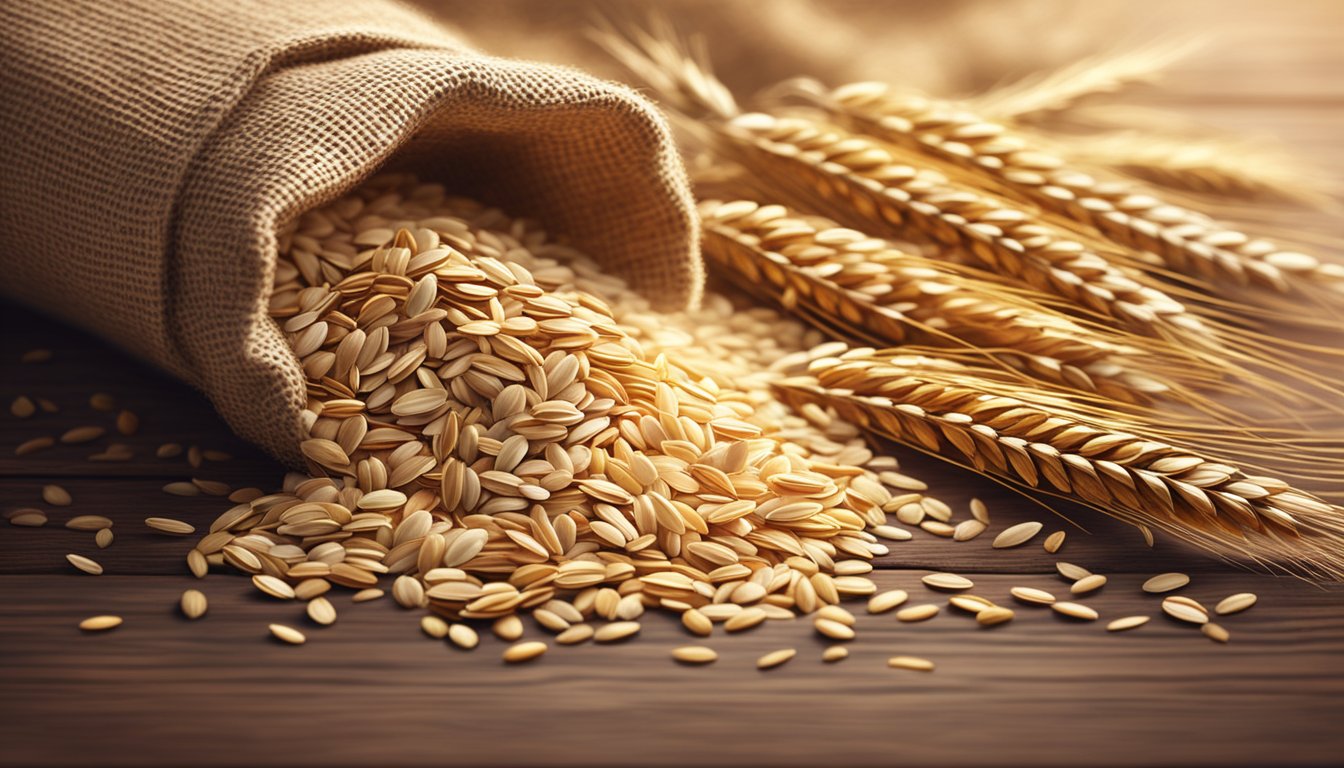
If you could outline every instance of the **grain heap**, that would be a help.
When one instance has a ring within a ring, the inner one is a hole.
[[[373,587],[381,574],[400,574],[394,597],[451,618],[498,619],[531,608],[560,632],[589,612],[629,621],[653,605],[684,613],[712,604],[715,618],[811,612],[846,595],[872,594],[868,560],[886,549],[866,528],[886,525],[886,512],[911,505],[946,518],[946,506],[921,496],[923,485],[896,472],[894,460],[875,459],[854,430],[812,408],[812,422],[790,415],[769,391],[769,363],[817,343],[816,335],[763,309],[735,315],[722,299],[682,318],[655,316],[622,283],[526,223],[404,177],[387,177],[304,217],[283,238],[272,309],[309,378],[308,437],[301,445],[314,474],[288,478],[284,492],[246,499],[220,517],[190,558],[196,572],[213,562],[292,583],[297,594],[315,597],[331,583],[357,589]]]

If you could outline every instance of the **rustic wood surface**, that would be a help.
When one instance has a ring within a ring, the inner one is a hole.
[[[819,660],[824,645],[805,622],[773,623],[740,636],[693,639],[668,617],[647,617],[640,639],[615,646],[556,648],[530,666],[509,667],[500,662],[501,642],[489,637],[471,654],[423,637],[414,615],[384,600],[355,606],[346,592],[332,596],[341,618],[329,629],[307,623],[300,605],[261,598],[244,578],[220,573],[195,582],[182,562],[192,540],[153,533],[142,524],[149,515],[177,516],[204,528],[228,503],[215,497],[169,497],[160,486],[193,477],[272,488],[284,470],[232,436],[199,394],[87,335],[14,305],[0,306],[0,402],[22,394],[50,398],[62,411],[22,420],[0,414],[0,513],[28,506],[46,509],[52,522],[39,530],[0,524],[0,764],[217,765],[568,765],[864,764],[943,765],[1337,765],[1344,750],[1344,591],[1232,569],[1162,539],[1150,550],[1133,530],[1090,512],[1068,510],[1081,529],[992,484],[923,457],[898,453],[903,465],[962,514],[972,496],[988,499],[995,521],[989,535],[960,545],[926,536],[893,546],[874,577],[881,587],[908,589],[914,601],[944,604],[938,617],[916,625],[864,614],[850,659],[830,666]],[[1344,41],[1321,28],[1322,18],[1344,21],[1339,5],[1302,4],[1264,24],[1254,46],[1226,46],[1177,68],[1169,101],[1210,124],[1285,138],[1337,176],[1343,175]],[[1038,541],[1017,550],[991,553],[988,541],[1000,527],[1029,518],[1070,533],[1060,557],[1111,577],[1103,591],[1083,599],[1102,613],[1103,623],[1076,622],[1027,605],[1009,625],[984,630],[918,581],[930,569],[971,574],[977,594],[1009,604],[1008,588],[1021,584],[1068,593]],[[1185,593],[1210,605],[1232,592],[1255,591],[1262,599],[1248,612],[1220,620],[1233,639],[1223,646],[1160,614],[1158,599],[1138,589],[1145,577],[1176,568],[1194,576]],[[111,426],[113,416],[88,406],[93,392],[108,392],[141,417],[140,433],[15,458],[13,448],[28,439],[88,423]],[[234,458],[192,469],[183,458],[155,459],[154,449],[169,440],[229,452]],[[98,551],[90,534],[61,527],[75,514],[103,514],[114,520],[112,547]],[[722,657],[708,669],[679,666],[667,654],[685,643],[712,644]],[[186,587],[202,588],[211,602],[207,617],[191,623],[176,612],[177,598]],[[894,653],[929,657],[939,665],[933,674],[887,669],[883,660]],[[133,461],[97,464],[85,458],[113,439],[135,445]],[[101,612],[122,615],[126,624],[106,634],[81,634],[77,621]],[[308,633],[308,644],[293,648],[268,639],[269,622],[286,622]],[[1103,620],[1132,614],[1153,615],[1150,624],[1122,636],[1106,634]],[[796,647],[800,655],[782,669],[756,671],[754,658],[781,647]],[[63,560],[68,551],[96,557],[108,570],[101,578],[79,574]],[[75,497],[68,509],[41,504],[41,486],[58,482]],[[40,347],[54,351],[47,363],[20,364],[21,352]]]

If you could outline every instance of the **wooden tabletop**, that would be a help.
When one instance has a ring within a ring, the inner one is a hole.
[[[1087,511],[1067,510],[1080,528],[991,483],[917,455],[896,453],[906,471],[923,479],[962,516],[973,496],[987,500],[994,521],[989,534],[964,544],[920,535],[880,559],[874,581],[944,607],[932,621],[906,625],[889,616],[862,615],[850,658],[828,665],[809,622],[775,622],[740,635],[693,639],[669,616],[646,616],[640,638],[619,645],[558,647],[528,666],[501,663],[502,642],[484,633],[480,648],[468,653],[422,635],[416,612],[400,610],[389,598],[355,606],[346,591],[332,596],[340,619],[327,629],[305,621],[301,605],[264,598],[239,574],[213,573],[201,582],[190,577],[182,559],[194,540],[153,533],[143,518],[169,515],[205,528],[228,504],[222,498],[168,496],[163,484],[195,477],[272,489],[284,470],[232,436],[200,395],[88,335],[11,304],[0,306],[0,399],[6,405],[21,394],[51,399],[61,411],[21,420],[0,414],[0,512],[37,506],[52,517],[43,529],[0,524],[0,764],[215,765],[810,765],[847,763],[921,765],[1297,765],[1338,763],[1344,747],[1344,590],[1245,572],[1191,553],[1162,538],[1150,550],[1136,531]],[[1305,24],[1267,34],[1261,46],[1186,65],[1188,112],[1223,126],[1285,136],[1337,173],[1344,167],[1344,88],[1316,68],[1344,71],[1344,45]],[[1139,590],[1145,578],[1172,569],[1192,575],[1183,593],[1210,605],[1235,592],[1256,592],[1260,601],[1245,613],[1218,619],[1232,634],[1224,646],[1161,614],[1158,599]],[[1068,585],[1053,569],[1060,558],[1110,577],[1103,590],[1081,600],[1101,612],[1101,622],[1079,622],[1010,599],[1013,585],[1066,593]],[[111,427],[113,416],[88,404],[94,392],[106,392],[141,418],[139,433],[14,457],[15,445],[86,423]],[[919,582],[922,574],[952,570],[975,580],[973,592],[1017,609],[1012,623],[984,629]],[[1058,557],[1046,554],[1037,540],[1009,552],[989,548],[995,531],[1032,518],[1069,535]],[[155,448],[168,441],[228,452],[233,458],[190,467],[185,458],[155,459]],[[112,546],[99,551],[91,534],[62,527],[74,514],[102,514],[114,520]],[[686,643],[712,645],[721,659],[708,667],[678,666],[668,652]],[[207,617],[189,622],[175,609],[182,590],[195,587],[210,598]],[[114,438],[135,446],[133,461],[102,463],[85,458]],[[889,669],[884,660],[897,654],[927,657],[938,664],[933,674]],[[126,623],[107,633],[81,634],[79,620],[104,613],[122,616]],[[310,640],[299,648],[268,638],[271,621],[300,627]],[[758,672],[753,661],[766,651],[792,647],[799,655],[784,667]],[[1127,633],[1107,634],[1104,620],[1133,614],[1153,616],[1151,623]],[[103,576],[81,575],[63,559],[68,552],[94,557],[107,568]],[[75,501],[64,508],[41,503],[41,488],[52,482],[67,488]],[[53,351],[48,363],[19,363],[21,354],[36,347]],[[1305,78],[1278,90],[1264,67]],[[548,634],[528,621],[527,636],[542,640]]]

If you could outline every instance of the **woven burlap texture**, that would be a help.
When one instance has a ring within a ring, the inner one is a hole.
[[[305,394],[299,366],[266,311],[274,267],[277,229],[307,209],[339,196],[383,166],[394,165],[546,223],[668,309],[697,302],[703,277],[689,187],[665,123],[654,107],[630,90],[566,68],[493,58],[474,51],[432,21],[389,0],[305,0],[298,2],[183,0],[39,0],[0,6],[0,270],[0,292],[103,336],[201,388],[236,432],[296,466]]]

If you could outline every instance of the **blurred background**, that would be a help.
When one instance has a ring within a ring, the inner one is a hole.
[[[685,0],[657,3],[511,0],[412,0],[416,5],[460,29],[478,48],[497,55],[570,64],[613,79],[629,79],[583,35],[595,13],[623,20],[643,21],[651,7],[674,21],[681,32],[705,35],[716,74],[742,98],[783,79],[807,74],[832,84],[877,78],[945,97],[968,95],[1000,83],[1111,50],[1190,39],[1200,43],[1192,53],[1171,65],[1159,88],[1141,89],[1125,96],[1125,104],[1171,108],[1190,120],[1223,130],[1282,141],[1324,173],[1344,178],[1344,157],[1334,136],[1344,125],[1344,1],[1296,0],[1285,2],[1178,0],[953,0],[945,2],[902,0]]]

